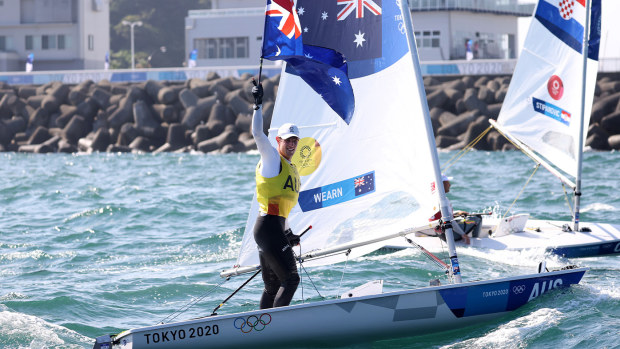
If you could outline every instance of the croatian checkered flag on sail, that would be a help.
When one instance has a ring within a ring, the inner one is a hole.
[[[287,69],[292,70],[298,75],[348,124],[353,116],[355,105],[353,90],[348,77],[348,69],[345,57],[335,50],[313,45],[304,45],[302,38],[302,30],[296,7],[296,0],[267,0],[264,34],[262,52],[262,57],[271,60],[283,60],[287,62]]]
[[[580,53],[582,52],[583,40],[585,29],[585,11],[586,0],[541,0],[536,8],[535,18],[554,35],[569,47]],[[600,1],[594,1],[592,5],[592,26],[591,33],[596,33],[600,22]],[[594,41],[591,34],[589,45],[589,58],[598,60],[599,42],[597,37]]]

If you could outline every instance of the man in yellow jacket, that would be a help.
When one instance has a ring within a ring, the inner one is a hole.
[[[263,87],[259,84],[251,90],[255,100],[252,124],[252,133],[261,157],[256,169],[256,192],[259,205],[259,213],[254,228],[254,237],[259,249],[259,256],[263,279],[265,286],[260,302],[260,308],[263,309],[289,305],[300,281],[295,259],[291,246],[299,244],[299,236],[293,234],[288,227],[287,218],[292,208],[297,204],[300,185],[300,178],[295,165],[291,163],[291,159],[296,150],[299,139],[299,131],[296,125],[289,123],[281,125],[276,138],[277,148],[273,147],[263,132],[262,103]]]

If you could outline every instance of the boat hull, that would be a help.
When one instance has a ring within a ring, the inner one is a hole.
[[[460,247],[469,247],[493,250],[538,250],[542,253],[550,253],[568,258],[592,257],[605,255],[620,254],[620,225],[597,223],[580,223],[580,227],[591,229],[587,232],[563,231],[562,226],[567,225],[572,228],[571,222],[563,221],[528,220],[524,230],[497,237],[483,233],[494,228],[493,224],[488,226],[483,220],[482,235],[486,237],[472,238],[469,245],[464,244],[462,240],[455,244]],[[433,236],[416,236],[411,239],[432,252],[445,250],[445,242]],[[402,238],[388,241],[385,248],[392,249],[401,249],[413,247]]]
[[[545,293],[579,283],[587,268],[579,268],[493,280],[432,287],[352,298],[338,299],[228,315],[221,315],[130,330],[111,337],[109,341],[104,337],[98,338],[94,348],[198,348],[272,347],[328,345],[413,336],[463,327],[493,319],[518,308]]]

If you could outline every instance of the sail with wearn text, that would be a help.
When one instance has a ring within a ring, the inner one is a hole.
[[[289,215],[289,223],[294,232],[298,234],[311,224],[313,228],[302,238],[301,253],[322,249],[392,233],[425,223],[438,208],[438,197],[431,157],[434,150],[428,142],[424,122],[422,102],[417,96],[420,88],[409,48],[400,7],[397,1],[370,1],[352,11],[346,11],[347,6],[335,1],[298,0],[296,9],[299,17],[304,44],[332,49],[343,54],[347,60],[349,77],[355,97],[355,111],[348,124],[290,67],[283,68],[269,136],[275,146],[275,130],[284,123],[291,122],[299,126],[301,137],[293,162],[299,170],[302,182],[298,204]],[[257,250],[252,234],[258,206],[254,198],[248,219],[237,265],[245,266],[258,264]],[[354,249],[349,258],[365,254],[382,246],[378,244]],[[306,263],[306,265],[331,263],[344,260],[347,256],[339,255]]]

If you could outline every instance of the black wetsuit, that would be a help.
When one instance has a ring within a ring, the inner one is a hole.
[[[259,249],[259,256],[263,279],[265,286],[260,302],[260,308],[263,309],[289,305],[300,281],[293,252],[284,233],[285,219],[284,217],[273,215],[259,215],[254,226],[254,237]]]

